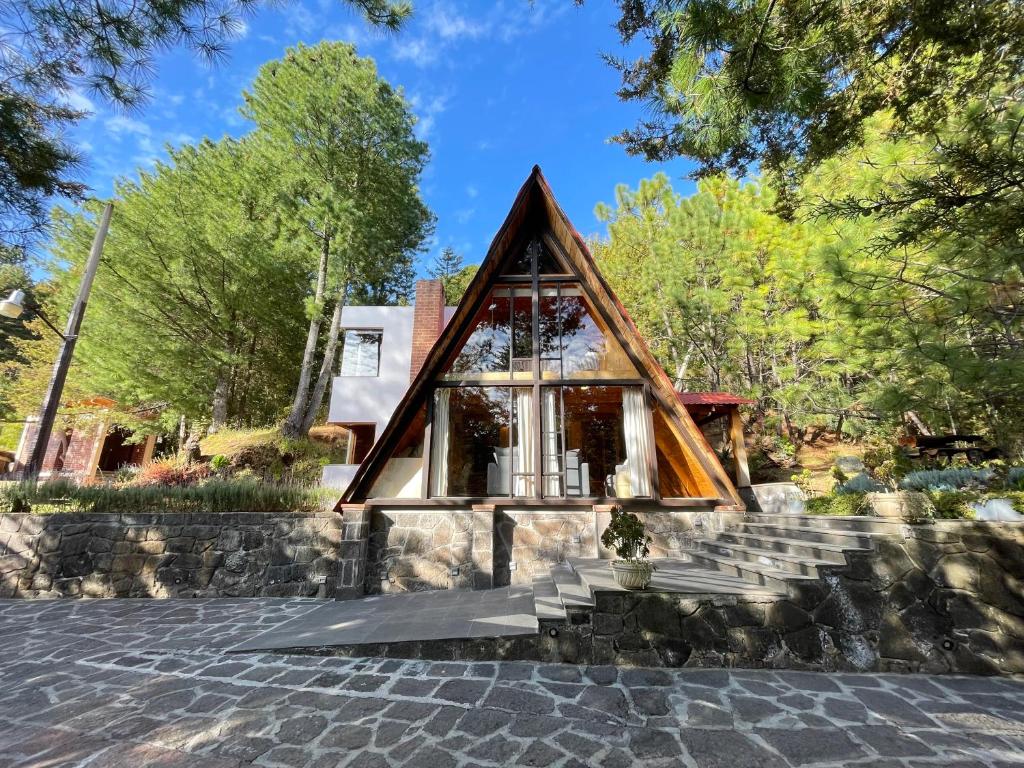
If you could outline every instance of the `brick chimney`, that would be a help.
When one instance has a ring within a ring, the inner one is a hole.
[[[417,376],[428,354],[444,328],[445,303],[442,283],[438,280],[418,280],[415,287],[415,295],[410,376],[410,382]]]

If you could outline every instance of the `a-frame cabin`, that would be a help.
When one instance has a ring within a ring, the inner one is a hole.
[[[714,524],[708,517],[743,509],[735,487],[626,312],[597,268],[583,240],[559,206],[537,166],[522,187],[467,292],[338,505],[340,510],[369,528],[367,553],[343,582],[372,591],[527,583],[552,563],[570,556],[593,557],[602,554],[598,540],[611,508],[617,504],[642,514],[655,538],[655,554],[678,548],[695,526]]]

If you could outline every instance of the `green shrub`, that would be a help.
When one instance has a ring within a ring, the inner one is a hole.
[[[988,485],[996,474],[991,469],[959,468],[948,468],[933,470],[922,470],[909,473],[900,481],[900,488],[908,490],[925,490],[961,489],[972,487],[982,487]]]
[[[201,485],[91,486],[78,486],[67,481],[53,481],[41,483],[10,483],[0,488],[0,511],[45,513],[64,512],[99,513],[104,512],[261,512],[314,511],[323,508],[338,496],[327,489],[290,484],[263,483],[250,480],[218,480],[209,480]]]
[[[842,495],[858,494],[862,495],[869,492],[880,492],[885,490],[884,486],[877,482],[867,474],[863,472],[850,478],[842,484],[836,487],[835,494]]]
[[[853,492],[835,493],[810,499],[805,502],[805,510],[808,514],[823,515],[849,516],[866,514],[868,510],[865,493]]]
[[[980,499],[980,494],[968,491],[931,489],[925,492],[934,508],[934,518],[939,519],[972,519],[976,516],[970,504]]]
[[[345,463],[345,452],[340,444],[334,444],[308,438],[296,439],[285,438],[276,427],[253,430],[222,430],[203,439],[201,443],[201,451],[203,456],[212,456],[211,464],[221,455],[228,463],[222,470],[214,466],[215,471],[233,476],[244,475],[275,482],[285,481],[306,484],[317,484],[320,480],[323,465]]]
[[[613,509],[611,515],[611,521],[601,536],[601,542],[604,546],[614,550],[620,559],[628,561],[638,561],[646,559],[649,554],[649,545],[651,538],[646,532],[643,522],[634,514],[617,509]]]
[[[1010,467],[1007,473],[1007,487],[1024,493],[1024,467]]]
[[[892,489],[896,488],[900,480],[913,469],[913,465],[903,449],[894,438],[887,437],[878,439],[873,446],[865,451],[863,457],[863,462],[870,475],[887,488]]]

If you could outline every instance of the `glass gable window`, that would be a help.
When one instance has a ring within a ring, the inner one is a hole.
[[[657,461],[643,379],[619,342],[585,296],[581,286],[537,240],[509,261],[503,274],[476,310],[433,393],[429,496],[453,498],[640,498],[652,496],[652,473]]]
[[[597,321],[578,287],[567,285],[541,287],[539,310],[541,369],[543,378],[637,378],[638,373],[621,346],[608,329]]]
[[[352,330],[344,331],[340,370],[339,375],[345,377],[375,377],[379,375],[380,354],[383,334],[381,330]]]
[[[530,288],[497,288],[491,292],[473,320],[469,334],[445,375],[446,379],[487,379],[532,378],[533,341],[532,336],[532,297]]]

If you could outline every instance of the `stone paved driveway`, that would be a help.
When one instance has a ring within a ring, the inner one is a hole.
[[[1024,682],[980,678],[832,675],[753,671],[612,669],[518,663],[449,663],[225,653],[225,649],[321,604],[314,600],[0,601],[0,766],[200,766],[341,766],[407,765],[434,768],[477,765],[758,767],[815,766],[922,767],[940,765],[967,768],[1024,765]]]

